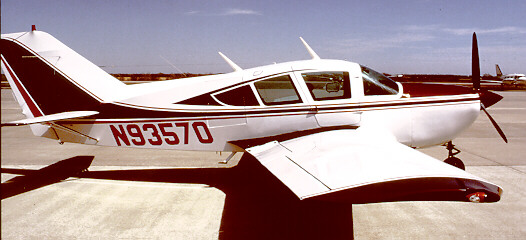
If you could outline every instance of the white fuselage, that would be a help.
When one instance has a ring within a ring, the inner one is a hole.
[[[210,151],[243,151],[234,142],[272,137],[285,134],[303,134],[307,131],[322,131],[332,129],[366,127],[372,129],[386,130],[394,135],[400,143],[414,147],[424,147],[448,142],[473,123],[480,111],[480,98],[478,94],[467,91],[456,91],[452,94],[440,94],[433,88],[426,94],[414,94],[410,91],[404,92],[403,86],[369,68],[351,62],[315,58],[311,60],[289,62],[243,70],[236,66],[236,71],[232,73],[131,85],[125,85],[102,70],[47,33],[34,31],[29,33],[18,33],[2,35],[2,42],[7,47],[2,56],[2,67],[26,116],[30,119],[56,114],[63,116],[85,111],[99,113],[88,118],[79,118],[30,125],[34,135],[70,142],[107,146]],[[42,69],[38,72],[24,70],[29,68]]]
[[[502,79],[502,84],[505,85],[513,85],[517,86],[522,85],[526,86],[526,75],[524,74],[509,74],[501,77]]]
[[[154,118],[123,118],[87,119],[64,121],[59,125],[79,133],[71,134],[69,130],[59,131],[54,136],[42,128],[40,136],[57,137],[62,141],[108,146],[209,151],[244,151],[232,142],[319,129],[359,127],[386,129],[390,132],[403,144],[414,147],[425,147],[448,142],[473,123],[480,111],[480,102],[478,94],[471,94],[413,97],[403,95],[403,89],[399,83],[399,93],[388,95],[364,95],[364,79],[358,64],[343,61],[327,60],[309,60],[275,65],[221,75],[183,80],[174,80],[163,82],[131,85],[128,92],[122,93],[123,99],[115,101],[115,104],[154,112],[161,111],[185,115],[180,117]],[[344,71],[349,73],[351,94],[349,98],[317,101],[310,93],[302,73]],[[171,104],[184,99],[188,99],[188,95],[205,95],[215,89],[223,89],[210,94],[215,98],[222,93],[246,84],[251,87],[259,103],[257,106],[233,106],[225,104],[218,106],[211,106],[187,104]],[[254,86],[254,82],[271,77],[284,75],[291,78],[301,102],[289,104],[273,105],[265,105],[262,98]]]

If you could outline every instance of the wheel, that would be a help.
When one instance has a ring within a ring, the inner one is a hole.
[[[465,166],[463,162],[458,158],[454,157],[448,157],[444,162],[451,165],[461,169],[464,170],[465,170]]]

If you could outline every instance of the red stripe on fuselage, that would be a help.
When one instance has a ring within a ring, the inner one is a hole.
[[[70,120],[60,121],[63,124],[94,124],[137,123],[160,122],[183,121],[194,121],[217,120],[244,118],[280,117],[287,116],[314,114],[326,114],[346,112],[358,112],[399,109],[432,106],[442,106],[469,103],[475,101],[479,101],[479,97],[473,97],[469,96],[461,99],[444,99],[440,100],[436,99],[432,100],[428,99],[414,99],[418,101],[404,102],[397,101],[387,102],[364,102],[350,106],[345,106],[345,104],[341,104],[337,107],[318,106],[318,111],[314,112],[303,107],[304,110],[298,111],[290,111],[291,107],[282,110],[277,112],[273,109],[262,109],[254,111],[242,111],[232,116],[232,112],[227,112],[223,115],[214,115],[216,116],[203,115],[192,117],[180,116],[182,117],[152,118],[111,118]],[[213,111],[217,113],[221,111]]]
[[[6,67],[7,70],[12,79],[16,86],[16,87],[21,94],[24,99],[25,102],[32,113],[34,117],[38,117],[43,116],[43,114],[31,97],[15,74],[13,72],[11,68],[7,62],[2,55],[2,61]]]
[[[356,109],[363,108],[363,105],[375,105],[371,107],[383,107],[392,106],[409,105],[426,104],[445,103],[462,102],[472,100],[480,100],[480,96],[474,97],[469,96],[459,99],[428,99],[428,97],[417,97],[419,98],[424,98],[409,102],[396,100],[387,101],[369,102],[346,103],[336,104],[312,105],[303,105],[299,107],[295,106],[285,106],[281,107],[277,106],[271,106],[267,109],[263,108],[262,109],[240,110],[228,109],[225,105],[224,109],[215,109],[211,110],[199,109],[183,109],[159,107],[145,106],[119,102],[113,102],[113,104],[133,109],[140,109],[154,112],[177,113],[177,112],[190,113],[201,112],[203,117],[214,116],[206,113],[208,111],[215,114],[218,113],[225,112],[225,115],[231,114],[233,110],[238,114],[246,115],[247,114],[259,113],[282,112],[292,112],[291,109],[294,109],[295,112],[302,111],[305,109],[312,109],[312,107],[316,107],[318,111],[322,110],[337,109]],[[468,94],[460,94],[464,96]],[[432,98],[436,96],[428,96]],[[367,106],[368,109],[371,106]]]

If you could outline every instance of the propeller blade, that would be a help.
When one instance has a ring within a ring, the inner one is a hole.
[[[480,90],[480,68],[479,61],[478,46],[477,39],[475,31],[473,34],[472,47],[472,78],[473,88],[476,90]]]
[[[495,104],[504,98],[500,95],[496,93],[490,91],[484,90],[480,90],[479,93],[481,103],[485,106],[484,107],[488,108]]]
[[[500,135],[503,140],[507,143],[508,143],[508,141],[504,133],[497,123],[491,116],[486,109],[484,105],[484,104],[481,103],[481,108],[485,113],[488,117],[495,128]]]
[[[501,100],[503,96],[487,91],[481,91],[480,82],[480,70],[478,46],[476,34],[474,31],[472,42],[472,79],[473,89],[477,91],[480,97],[481,103],[481,108],[485,113],[503,140],[507,143],[508,141],[504,133],[500,127],[497,123],[491,116],[485,107],[485,104],[489,104],[487,105],[490,106]]]

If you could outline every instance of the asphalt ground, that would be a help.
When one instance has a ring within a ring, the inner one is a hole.
[[[526,239],[526,185],[526,91],[505,91],[500,93],[505,99],[488,109],[507,135],[509,143],[504,143],[483,112],[470,129],[453,142],[462,151],[458,156],[466,165],[467,171],[497,184],[505,190],[502,199],[498,203],[479,204],[452,202],[400,202],[350,205],[318,204],[298,201],[285,187],[249,156],[241,158],[240,152],[227,164],[217,163],[227,157],[229,153],[170,151],[101,147],[67,143],[60,145],[56,141],[32,136],[28,127],[1,127],[1,160],[2,174],[1,229],[2,239],[186,239],[319,239],[344,238],[371,239]],[[24,118],[13,99],[9,89],[1,89],[1,122]],[[447,158],[447,149],[438,145],[421,151],[439,159]],[[79,173],[90,162],[89,172]]]

